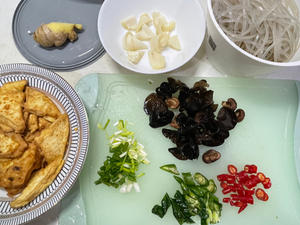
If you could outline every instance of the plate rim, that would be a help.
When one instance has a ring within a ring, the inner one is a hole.
[[[26,76],[33,76],[37,78],[41,77],[58,87],[63,92],[69,94],[66,95],[68,99],[74,106],[75,112],[78,116],[78,122],[81,128],[81,132],[78,138],[80,143],[78,149],[77,160],[69,170],[69,174],[61,184],[59,188],[57,188],[47,197],[37,205],[31,209],[27,209],[22,212],[18,212],[15,214],[0,215],[1,224],[23,224],[35,219],[57,205],[73,186],[76,182],[84,165],[88,151],[90,133],[89,126],[89,122],[87,112],[81,98],[75,90],[66,80],[56,73],[50,70],[34,65],[22,63],[17,63],[13,64],[4,64],[0,65],[0,77],[1,77],[10,73],[21,73]],[[70,99],[68,95],[73,96]]]

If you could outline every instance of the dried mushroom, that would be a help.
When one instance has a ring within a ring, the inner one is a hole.
[[[182,82],[169,77],[167,82],[162,82],[158,88],[156,88],[156,93],[152,93],[145,99],[144,110],[149,116],[149,123],[151,127],[161,127],[168,124],[175,129],[162,129],[163,135],[171,140],[177,147],[169,148],[169,152],[173,154],[177,158],[181,160],[196,159],[199,157],[199,145],[203,145],[212,147],[220,145],[224,143],[225,139],[229,137],[229,131],[235,127],[237,123],[243,120],[245,113],[243,109],[237,109],[237,102],[232,98],[222,102],[222,106],[216,114],[218,105],[214,103],[212,90],[208,90],[209,85],[206,80],[201,80],[197,82],[190,88]],[[209,159],[210,155],[206,152],[202,158],[212,162],[220,158],[220,153],[213,159]],[[176,115],[168,109],[174,109],[179,107],[179,113]],[[216,156],[214,151],[214,156]]]

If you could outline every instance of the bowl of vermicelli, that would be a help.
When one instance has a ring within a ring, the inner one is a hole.
[[[229,74],[238,75],[256,75],[261,74],[284,67],[289,67],[300,66],[300,17],[299,12],[300,4],[300,0],[207,0],[208,5],[207,28],[208,33],[207,42],[207,50],[209,58],[219,69],[223,70]]]

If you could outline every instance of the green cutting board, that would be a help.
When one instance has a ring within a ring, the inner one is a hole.
[[[298,94],[296,85],[294,81],[270,80],[260,80],[240,78],[206,78],[213,92],[216,104],[231,97],[235,98],[239,107],[244,109],[246,113],[244,121],[240,123],[230,132],[230,136],[222,146],[215,147],[222,155],[221,159],[209,165],[202,162],[201,157],[197,160],[180,161],[172,156],[167,149],[174,145],[163,136],[160,129],[154,129],[148,126],[148,118],[143,110],[143,103],[145,98],[158,87],[161,82],[166,80],[167,76],[158,75],[154,76],[138,75],[103,75],[95,74],[86,77],[79,81],[76,88],[85,103],[89,115],[90,133],[90,146],[85,165],[80,177],[80,188],[85,207],[87,225],[173,225],[177,224],[170,209],[163,219],[151,213],[152,207],[160,201],[166,192],[172,195],[179,187],[171,175],[159,169],[161,165],[175,163],[181,172],[194,172],[199,171],[209,178],[213,178],[217,184],[216,175],[226,172],[227,164],[235,164],[239,170],[246,164],[256,164],[260,170],[272,179],[272,187],[267,192],[270,198],[266,203],[255,199],[255,205],[249,205],[243,213],[237,214],[237,208],[224,204],[220,225],[251,224],[261,225],[272,224],[279,224],[300,225],[300,191],[297,177],[293,146],[294,140],[294,129],[298,105]],[[127,120],[133,124],[128,128],[136,133],[136,139],[145,146],[151,165],[141,165],[140,170],[146,173],[139,181],[141,193],[132,192],[127,194],[122,194],[116,189],[102,185],[95,185],[94,182],[97,178],[97,171],[102,164],[108,153],[108,142],[103,131],[97,128],[98,123],[105,123],[109,119],[114,122],[120,119]],[[190,86],[200,78],[194,77],[177,77]],[[224,198],[219,188],[216,194],[220,199]],[[200,154],[210,148],[200,146]],[[199,219],[195,218],[196,223],[200,224]]]

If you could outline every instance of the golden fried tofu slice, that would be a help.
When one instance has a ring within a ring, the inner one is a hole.
[[[22,80],[18,81],[5,83],[1,88],[0,86],[0,94],[3,93],[19,92],[23,92],[25,88],[25,87],[27,84],[28,83],[27,80]]]
[[[13,92],[9,93],[0,93],[0,123],[13,129],[14,131],[18,133],[22,133],[24,131],[25,127],[25,122],[23,116],[23,109],[22,107],[24,102],[25,96],[26,95],[22,92]]]
[[[39,130],[42,130],[50,126],[51,124],[52,123],[47,120],[41,117],[40,118],[39,116],[38,121]]]
[[[24,188],[23,185],[22,187],[14,188],[5,188],[6,192],[7,190],[7,195],[11,197],[13,197],[13,196],[18,194],[21,193]]]
[[[34,114],[29,114],[27,122],[27,129],[28,129],[30,133],[34,133],[35,131],[39,129],[38,121],[38,117]]]
[[[35,173],[28,183],[26,187],[25,187],[20,195],[9,204],[13,208],[18,208],[24,206],[34,199],[50,185],[56,177],[59,172],[64,164],[64,160],[60,159],[61,160],[56,160],[46,166],[46,167],[39,170]]]
[[[6,188],[18,188],[24,186],[30,178],[32,171],[40,167],[41,164],[40,155],[36,145],[32,144],[30,144],[28,148],[21,157],[12,160],[2,161],[0,163],[0,186]]]
[[[1,130],[6,133],[13,132],[14,130],[14,129],[6,125],[2,124],[0,124],[0,130]]]
[[[39,91],[30,87],[26,87],[25,94],[26,92],[26,101],[24,105],[24,110],[31,113],[35,114],[38,116],[48,116],[56,118],[58,118],[61,114],[60,112],[54,103],[46,95]]]
[[[27,147],[27,143],[25,142],[20,134],[10,133],[5,134],[3,131],[0,131],[0,159],[10,159],[20,157],[23,153],[24,151]]]
[[[29,116],[29,112],[24,111],[23,113],[23,117],[25,122],[26,123]]]
[[[39,136],[40,135],[40,131],[38,130],[33,133],[27,132],[26,133],[24,136],[25,141],[28,143],[33,143],[35,138]]]
[[[47,163],[50,163],[55,160],[63,158],[66,148],[68,142],[69,134],[69,120],[67,114],[62,114],[58,119],[47,128],[41,131],[41,134],[37,137],[35,138],[35,142],[39,147],[41,151],[42,157],[43,155]]]

